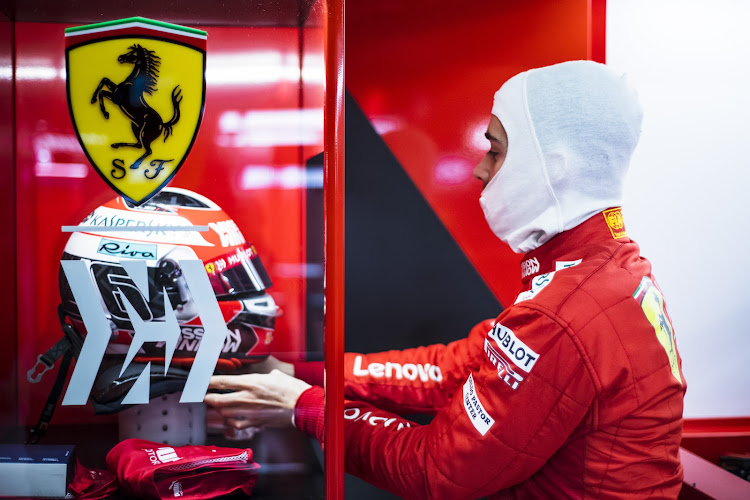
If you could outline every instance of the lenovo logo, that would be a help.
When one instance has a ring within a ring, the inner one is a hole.
[[[391,362],[381,363],[370,363],[365,370],[362,367],[363,356],[356,356],[353,368],[353,375],[360,377],[370,376],[376,378],[394,378],[398,380],[405,378],[414,382],[418,378],[423,382],[427,382],[431,380],[438,383],[442,382],[443,378],[440,368],[438,366],[427,364],[413,364],[411,363],[403,364]]]

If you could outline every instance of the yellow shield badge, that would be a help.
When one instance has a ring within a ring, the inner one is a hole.
[[[195,140],[202,117],[205,103],[206,32],[181,26],[140,18],[127,19],[65,29],[68,104],[75,131],[87,157],[99,174],[116,192],[135,205],[140,205],[156,194],[172,179],[184,162]]]

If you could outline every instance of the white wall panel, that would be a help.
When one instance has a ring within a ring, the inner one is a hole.
[[[750,214],[750,2],[738,0],[697,1],[693,0],[608,0],[607,5],[607,63],[614,68],[627,72],[640,94],[645,111],[642,138],[635,155],[626,189],[624,212],[628,232],[641,246],[643,255],[652,261],[675,327],[688,386],[685,402],[685,417],[750,416]]]

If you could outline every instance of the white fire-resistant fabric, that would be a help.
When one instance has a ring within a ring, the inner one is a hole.
[[[508,155],[499,171],[483,190],[480,200],[487,221],[494,233],[517,253],[529,252],[563,231],[573,228],[596,213],[610,207],[621,206],[625,175],[641,131],[642,110],[636,93],[625,78],[604,65],[589,61],[572,61],[522,72],[508,80],[495,95],[492,112],[503,124],[508,136]]]

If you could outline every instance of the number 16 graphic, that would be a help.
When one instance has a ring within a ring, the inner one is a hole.
[[[65,260],[61,263],[86,328],[87,334],[63,401],[63,405],[84,405],[87,401],[111,335],[111,329],[96,288],[85,262],[81,260]],[[202,402],[226,338],[227,327],[202,262],[191,258],[180,262],[187,286],[193,298],[204,327],[204,334],[180,399],[180,403]],[[164,321],[144,321],[123,294],[122,298],[135,332],[121,372],[124,372],[144,342],[165,342],[165,376],[180,335],[180,329],[165,290],[161,290],[165,297],[165,312]],[[140,292],[148,299],[148,282],[146,262],[141,260],[124,260],[120,262]],[[123,404],[144,404],[149,402],[149,386],[150,366],[146,366],[124,400]]]

